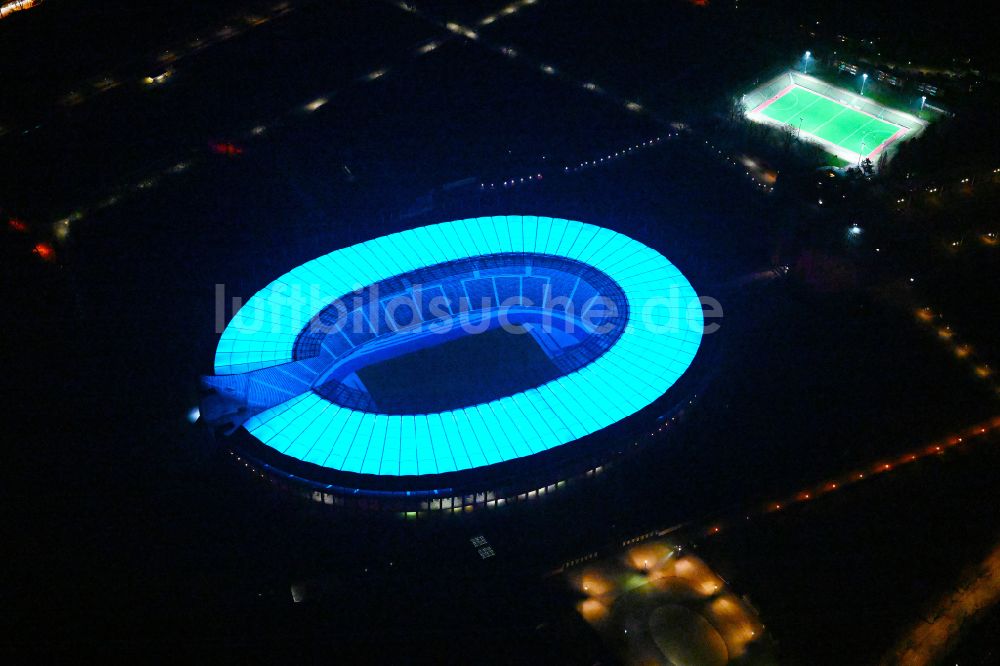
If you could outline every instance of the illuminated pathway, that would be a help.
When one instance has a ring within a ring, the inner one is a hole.
[[[273,5],[239,15],[226,23],[202,34],[207,36],[193,38],[182,44],[176,44],[159,52],[154,70],[142,77],[138,76],[130,79],[108,73],[95,76],[81,82],[57,99],[61,107],[75,107],[126,84],[134,84],[136,90],[158,87],[169,82],[178,63],[184,59],[202,53],[212,47],[244,34],[275,19],[287,16],[295,9],[291,1],[287,0]],[[17,133],[26,134],[44,126],[41,122],[30,123],[21,130],[8,127],[0,128],[0,136]],[[0,7],[0,19],[3,15],[4,5]],[[31,1],[21,0],[22,3]]]
[[[1000,429],[1000,414],[989,420],[969,427],[897,456],[880,458],[864,466],[803,488],[795,492],[760,503],[755,503],[744,509],[733,509],[726,512],[727,517],[712,519],[702,518],[651,531],[623,541],[622,546],[656,536],[665,536],[671,534],[683,534],[688,541],[697,541],[720,534],[729,526],[740,524],[753,517],[764,517],[782,512],[793,506],[815,501],[851,486],[904,468],[929,457],[942,455],[950,449],[965,448],[978,442],[995,441]],[[591,552],[575,558],[562,564],[559,571],[596,558],[599,553]],[[658,431],[651,432],[650,436],[655,437],[663,430],[662,426]]]
[[[925,458],[942,455],[949,449],[966,447],[977,442],[987,442],[1000,431],[1000,414],[988,421],[974,425],[908,452],[891,458],[882,458],[867,465],[807,487],[783,497],[776,498],[756,506],[749,512],[739,512],[746,520],[754,515],[765,515],[777,513],[795,505],[810,502],[853,485],[903,468],[916,463]],[[720,533],[737,518],[727,520],[720,520],[693,529],[694,538],[710,537]]]
[[[15,13],[37,7],[42,4],[42,0],[10,0],[1,4],[0,5],[0,19],[3,19]]]
[[[1000,603],[1000,544],[976,568],[977,575],[973,581],[963,580],[953,592],[945,597],[927,616],[934,618],[929,622],[920,619],[897,643],[890,654],[884,657],[880,663],[884,666],[927,666],[940,662],[953,647],[964,626],[975,620],[976,616]]]
[[[604,87],[590,81],[581,81],[565,73],[551,63],[535,60],[523,54],[513,47],[492,43],[485,39],[479,31],[459,23],[440,19],[417,9],[406,1],[383,0],[388,4],[401,9],[420,18],[442,30],[450,32],[506,58],[585,91],[605,98],[622,108],[634,113],[646,114],[666,125],[671,125],[670,121],[647,109],[637,102],[618,95]],[[486,27],[505,17],[514,15],[522,8],[536,4],[540,0],[519,0],[502,9],[497,13],[484,18],[477,23],[481,26]]]
[[[210,143],[180,152],[183,156],[171,161],[169,165],[149,172],[139,179],[121,185],[94,203],[76,206],[71,213],[42,226],[41,236],[35,246],[35,254],[45,261],[54,262],[57,257],[53,244],[67,239],[74,225],[84,220],[90,214],[115,206],[132,197],[146,192],[154,188],[167,178],[188,172],[200,164],[213,153],[236,157],[244,150],[232,143]],[[265,135],[269,130],[288,122],[298,121],[320,110],[328,104],[337,91],[326,90],[292,106],[285,113],[266,121],[254,122],[233,136],[242,141],[252,141]],[[422,40],[408,48],[409,59],[417,59],[438,49],[445,43],[445,39],[435,40]],[[362,85],[380,80],[391,74],[392,68],[383,64],[367,68],[355,80]],[[273,7],[274,17],[283,16],[293,10],[290,2],[284,2]],[[240,33],[224,28],[215,34],[219,39],[210,43],[216,43]],[[9,227],[20,233],[28,233],[31,227],[18,218],[10,217],[24,227],[14,229],[13,223],[8,222]],[[267,19],[245,17],[249,27],[261,25]],[[502,10],[489,23],[514,15],[511,11]],[[167,82],[151,76],[146,85],[156,85]],[[197,52],[209,44],[196,48],[190,44],[188,54]],[[532,5],[539,0],[525,0],[517,6]],[[185,54],[173,53],[171,62]]]

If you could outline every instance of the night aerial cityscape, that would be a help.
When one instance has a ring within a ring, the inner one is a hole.
[[[671,666],[975,666],[1000,665],[1000,13],[981,3],[734,0],[158,0],[0,0],[0,214],[4,300],[3,616],[3,663],[660,664]]]

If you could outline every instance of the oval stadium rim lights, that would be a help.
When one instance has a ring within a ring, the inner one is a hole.
[[[335,251],[296,267],[255,294],[225,328],[216,350],[215,375],[203,378],[203,386],[215,392],[216,401],[203,400],[200,413],[209,424],[243,428],[265,445],[291,458],[341,472],[385,476],[421,476],[456,472],[514,460],[580,440],[643,409],[667,392],[693,362],[703,334],[704,322],[700,300],[687,279],[660,253],[622,234],[598,226],[557,218],[512,215],[459,220],[411,229]],[[321,311],[333,302],[357,291],[359,285],[403,283],[398,276],[424,269],[445,271],[454,262],[499,255],[522,257],[526,267],[537,257],[580,263],[608,277],[627,300],[627,320],[613,343],[584,365],[547,383],[484,403],[434,413],[390,414],[348,407],[321,395],[315,383],[332,361],[329,356],[296,358],[296,343]],[[289,294],[318,293],[319,298],[303,299],[302,307],[288,308]]]

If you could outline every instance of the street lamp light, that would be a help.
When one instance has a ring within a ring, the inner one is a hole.
[[[926,96],[922,96],[921,99],[920,111],[921,109],[923,111],[926,100]]]
[[[803,69],[804,73],[808,74],[808,68],[809,60],[811,56],[811,52],[807,50],[804,55],[803,65]]]
[[[865,84],[867,80],[868,76],[867,73],[863,73],[862,76],[863,81],[862,79],[861,93],[859,94],[863,95],[864,93]]]

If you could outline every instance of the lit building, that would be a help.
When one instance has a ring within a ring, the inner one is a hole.
[[[598,473],[611,448],[620,448],[623,436],[617,425],[664,408],[661,400],[692,364],[703,337],[703,316],[700,301],[687,279],[663,255],[620,233],[576,221],[530,216],[498,216],[454,221],[393,234],[324,255],[285,274],[254,295],[226,327],[216,349],[214,375],[203,378],[202,419],[222,431],[235,434],[234,448],[247,466],[277,482],[300,488],[317,501],[403,511],[460,510],[543,495],[575,475]],[[456,345],[472,338],[482,356],[501,355],[491,369],[479,364],[474,347],[456,360]],[[447,365],[456,365],[466,380],[437,378]],[[508,352],[501,346],[519,340]]]

